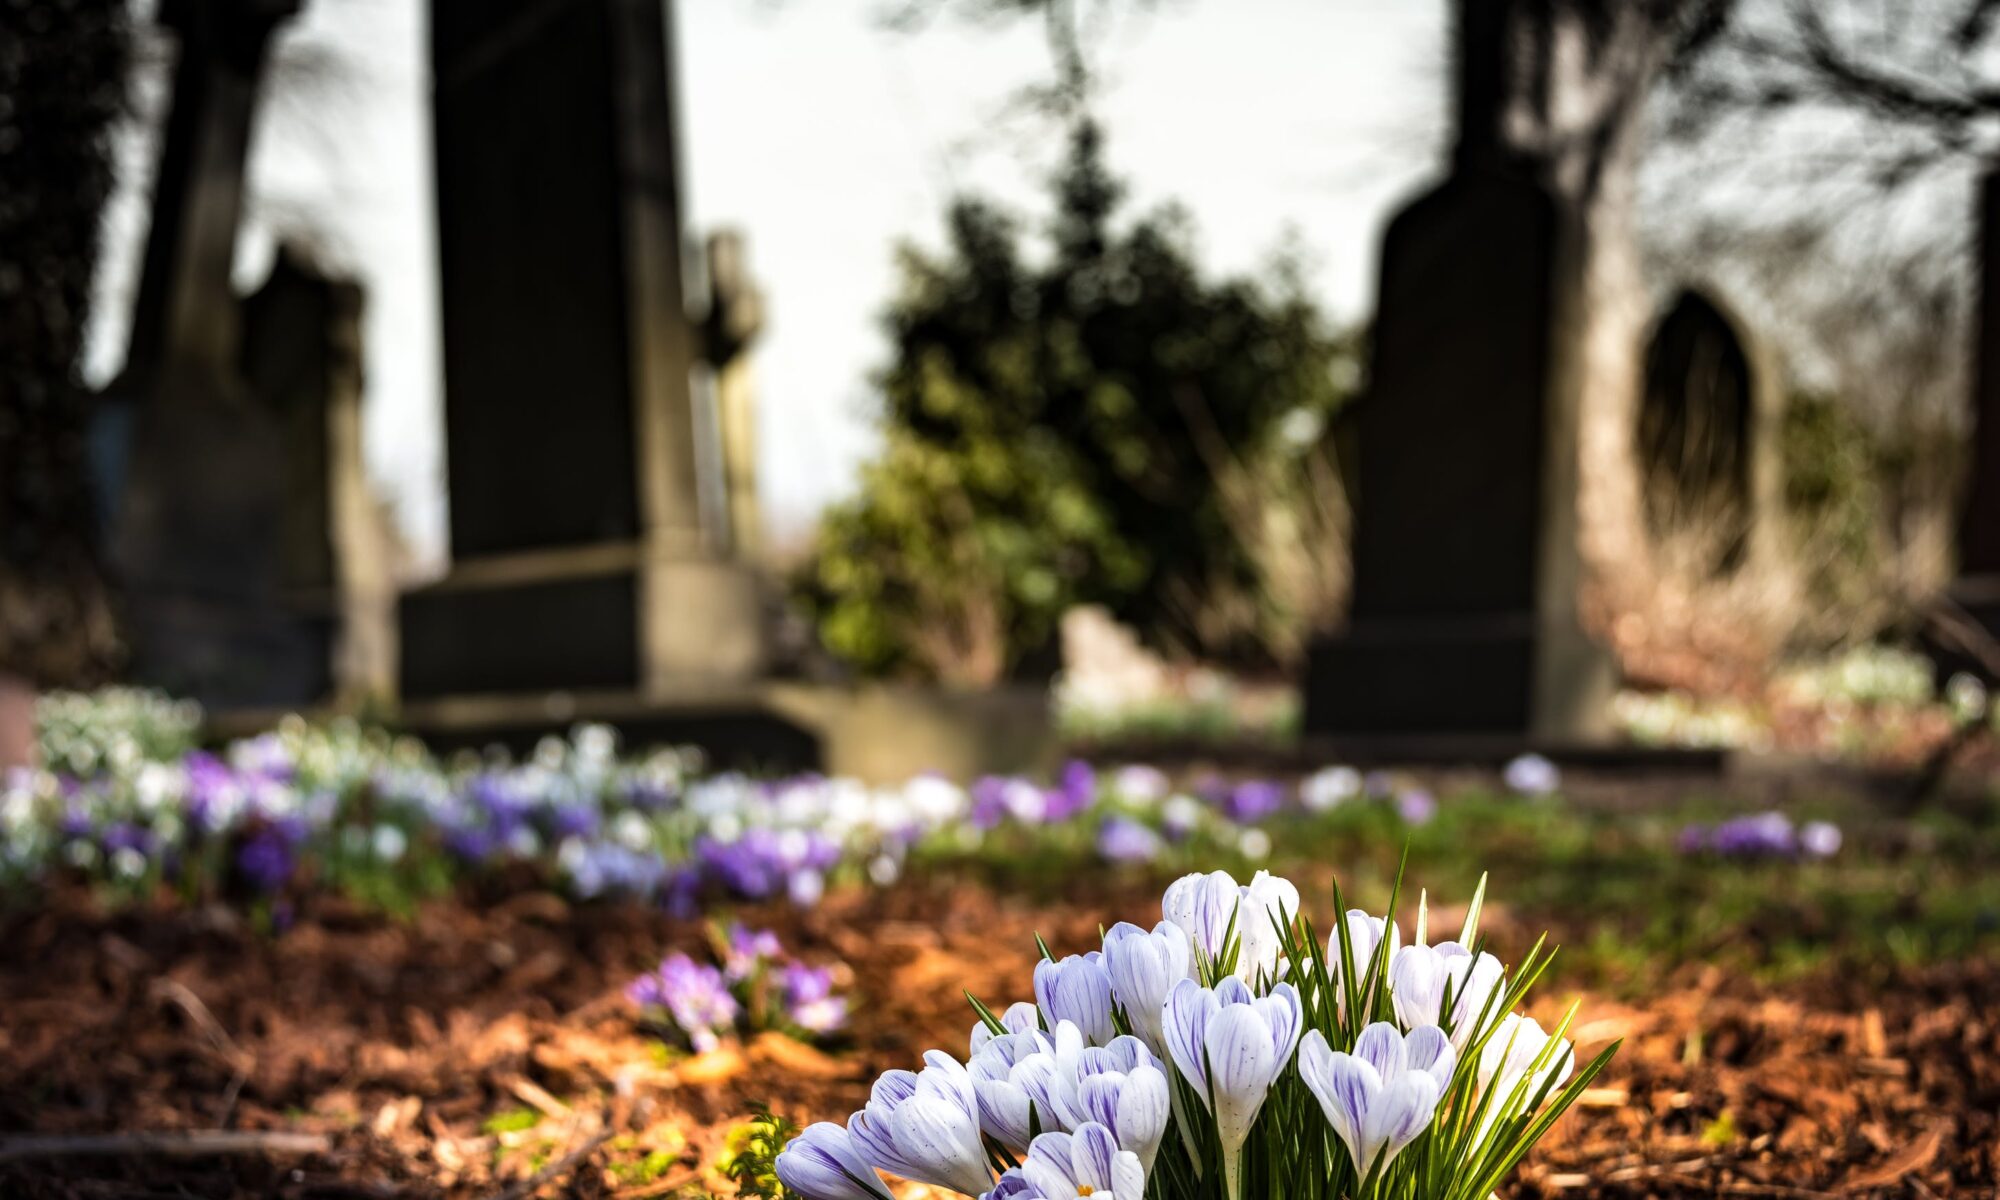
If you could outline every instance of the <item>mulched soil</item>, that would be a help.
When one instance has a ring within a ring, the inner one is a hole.
[[[326,1135],[325,1151],[225,1158],[93,1157],[0,1162],[0,1197],[519,1197],[542,1171],[541,1196],[641,1197],[723,1186],[713,1170],[726,1133],[761,1099],[800,1121],[843,1117],[861,1102],[874,1075],[937,1044],[961,1052],[970,1021],[961,986],[997,1003],[1025,994],[1038,929],[1058,951],[1086,946],[1115,915],[1146,914],[1158,893],[1094,882],[1060,903],[1033,904],[966,883],[932,879],[873,893],[838,893],[811,913],[774,908],[742,915],[775,926],[796,954],[851,965],[857,1010],[849,1038],[825,1053],[773,1036],[695,1059],[662,1057],[619,993],[624,983],[672,949],[703,946],[702,929],[630,906],[575,907],[535,892],[484,908],[440,902],[403,921],[322,905],[275,937],[218,911],[99,912],[82,896],[55,896],[35,912],[0,918],[0,1130],[52,1135],[222,1128]],[[2000,962],[1892,972],[1889,985],[1833,974],[1772,989],[1697,963],[1677,971],[1641,1005],[1588,995],[1574,1030],[1586,1056],[1621,1036],[1625,1048],[1583,1102],[1542,1145],[1506,1196],[1995,1196],[2000,1180]],[[493,1114],[523,1109],[541,1117],[533,1129],[487,1132]],[[1518,952],[1528,941],[1501,913],[1488,922],[1498,946]],[[1549,1018],[1569,997],[1543,997]]]

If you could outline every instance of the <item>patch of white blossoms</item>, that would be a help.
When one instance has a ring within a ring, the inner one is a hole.
[[[1564,1021],[1551,1031],[1516,1009],[1549,960],[1539,946],[1512,972],[1484,948],[1477,929],[1484,881],[1456,940],[1428,942],[1424,906],[1409,939],[1390,917],[1349,909],[1324,945],[1300,914],[1300,892],[1292,883],[1261,871],[1245,885],[1217,871],[1186,876],[1169,887],[1153,927],[1121,922],[1104,934],[1101,950],[1038,962],[1032,994],[997,1016],[980,1004],[964,1062],[938,1050],[927,1052],[922,1071],[888,1071],[846,1125],[815,1123],[778,1154],[775,1172],[790,1191],[809,1200],[880,1200],[890,1194],[877,1171],[990,1200],[1143,1200],[1241,1200],[1245,1196],[1483,1200],[1610,1057],[1609,1050],[1578,1071]]]

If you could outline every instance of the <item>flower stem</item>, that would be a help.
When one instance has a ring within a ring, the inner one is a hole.
[[[1241,1200],[1241,1154],[1240,1150],[1224,1151],[1224,1170],[1227,1200]]]

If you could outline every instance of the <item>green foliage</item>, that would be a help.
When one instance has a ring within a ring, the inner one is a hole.
[[[757,1102],[752,1105],[753,1115],[751,1119],[731,1130],[727,1139],[722,1173],[736,1185],[738,1196],[777,1200],[790,1194],[777,1179],[774,1167],[775,1157],[799,1131],[799,1127],[787,1118],[773,1114],[767,1103]]]
[[[1785,412],[1780,441],[1786,501],[1805,568],[1805,584],[1815,609],[1849,613],[1879,592],[1878,573],[1887,550],[1880,525],[1883,503],[1874,439],[1846,405],[1835,398],[1816,394],[1794,395]]]
[[[1325,619],[1319,563],[1340,548],[1335,479],[1323,431],[1356,379],[1354,339],[1334,332],[1283,261],[1268,280],[1205,281],[1195,264],[1185,217],[1165,209],[1126,225],[1115,220],[1123,189],[1107,170],[1095,125],[1077,124],[1043,248],[1025,246],[1018,221],[985,201],[961,198],[949,213],[947,250],[935,256],[904,248],[901,291],[884,318],[894,356],[880,376],[884,448],[853,500],[829,511],[801,588],[828,647],[866,671],[984,684],[1012,672],[1051,640],[1061,613],[1073,604],[1098,602],[1168,647],[1262,661],[1294,652],[1304,623]]]

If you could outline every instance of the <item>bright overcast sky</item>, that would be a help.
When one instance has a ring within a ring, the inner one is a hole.
[[[868,376],[886,352],[875,321],[894,284],[892,249],[901,238],[936,243],[947,197],[975,187],[1029,208],[1054,148],[1029,141],[1030,126],[999,121],[1019,87],[1048,78],[1049,57],[1035,25],[999,30],[946,20],[917,35],[887,32],[878,21],[885,0],[683,0],[678,9],[686,201],[694,233],[727,224],[746,230],[771,317],[757,351],[761,485],[767,519],[780,536],[804,528],[822,505],[846,492],[872,444]],[[1440,144],[1444,0],[1169,0],[1114,27],[1100,54],[1110,158],[1141,207],[1172,198],[1196,219],[1203,262],[1215,271],[1252,269],[1291,229],[1315,257],[1310,278],[1333,313],[1353,318],[1370,304],[1375,243],[1384,216],[1426,177]],[[422,558],[436,561],[446,542],[423,0],[308,0],[306,15],[280,38],[281,62],[252,151],[250,212],[237,265],[241,288],[262,280],[277,236],[303,236],[367,285],[368,466]],[[113,210],[88,371],[101,382],[121,364],[152,153],[141,126],[120,145],[129,165]],[[139,98],[157,103],[157,72]]]

